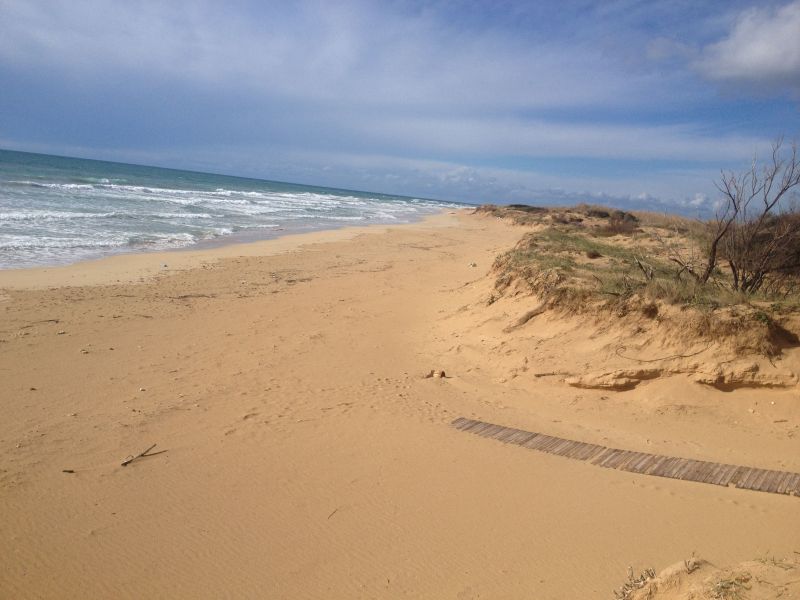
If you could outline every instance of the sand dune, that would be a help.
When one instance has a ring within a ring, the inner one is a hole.
[[[0,372],[3,378],[0,432],[0,598],[611,598],[629,569],[660,568],[695,553],[716,564],[734,564],[764,556],[795,557],[800,550],[800,499],[656,478],[604,469],[467,435],[448,425],[461,416],[613,447],[800,472],[800,407],[794,382],[780,388],[748,387],[727,391],[696,382],[696,374],[669,368],[626,391],[570,386],[570,379],[638,366],[615,349],[630,341],[621,330],[583,319],[543,314],[509,330],[535,303],[522,295],[486,306],[494,282],[488,271],[496,254],[516,243],[521,230],[494,219],[449,213],[409,226],[341,231],[207,251],[119,257],[63,269],[0,273]],[[776,368],[800,374],[798,349],[787,349]],[[166,452],[121,466],[122,460],[153,445]],[[650,342],[636,356],[658,357],[659,345]],[[424,378],[431,369],[445,370],[447,378]]]

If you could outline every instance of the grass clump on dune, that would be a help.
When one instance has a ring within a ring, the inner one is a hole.
[[[721,283],[723,276],[703,284],[672,257],[702,243],[702,229],[690,220],[679,217],[660,217],[644,213],[633,214],[592,206],[568,208],[521,210],[516,207],[480,207],[479,212],[510,220],[529,229],[514,247],[498,256],[493,265],[496,292],[490,302],[507,295],[534,294],[550,309],[574,313],[605,313],[628,318],[636,315],[661,322],[669,312],[672,324],[697,337],[736,339],[734,346],[741,351],[775,355],[790,334],[779,324],[782,318],[794,312],[798,305],[796,295],[743,294]]]

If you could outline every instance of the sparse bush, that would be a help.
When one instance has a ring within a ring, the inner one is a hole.
[[[723,197],[723,202],[714,221],[711,222],[706,264],[701,272],[687,268],[701,283],[706,284],[717,270],[720,258],[727,264],[732,289],[748,294],[755,294],[765,286],[780,288],[784,279],[797,277],[800,272],[800,212],[790,201],[800,183],[800,160],[797,153],[797,144],[793,144],[787,158],[782,151],[782,140],[773,143],[770,160],[760,167],[754,159],[750,170],[740,173],[724,172],[717,186]]]
[[[624,235],[630,235],[638,231],[638,219],[631,213],[620,211],[614,211],[609,215],[608,222],[605,226],[598,228],[598,233],[605,236]]]
[[[657,318],[659,311],[658,305],[654,302],[649,302],[641,306],[641,313],[648,318],[652,319]]]

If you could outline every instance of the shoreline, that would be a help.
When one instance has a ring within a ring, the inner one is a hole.
[[[409,223],[348,226],[297,233],[288,233],[258,240],[219,239],[212,241],[200,242],[189,247],[153,251],[121,253],[69,264],[15,269],[0,269],[0,290],[39,289],[64,286],[105,285],[138,282],[160,275],[196,268],[228,258],[243,256],[268,256],[297,250],[307,245],[344,241],[363,234],[376,233],[389,229],[418,226],[433,226],[455,215],[467,214],[468,208],[458,209],[445,208],[438,212]]]

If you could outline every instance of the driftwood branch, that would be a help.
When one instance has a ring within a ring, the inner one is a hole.
[[[121,464],[121,466],[126,466],[130,464],[136,460],[141,458],[153,456],[166,452],[166,449],[158,452],[151,452],[152,449],[156,447],[157,444],[153,444],[153,445],[137,455],[133,456],[133,455],[128,456]]]
[[[653,267],[646,263],[638,257],[634,256],[634,260],[637,265],[644,275],[646,280],[651,281],[654,277],[654,271]]]

